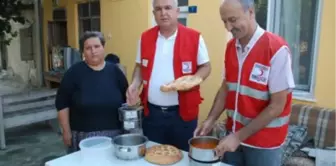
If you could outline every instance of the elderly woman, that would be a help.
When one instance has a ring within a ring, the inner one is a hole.
[[[80,40],[80,49],[84,56],[85,60],[74,65],[66,72],[57,93],[56,102],[55,102],[58,113],[59,122],[63,131],[63,140],[65,145],[69,147],[68,152],[70,153],[79,150],[78,144],[83,139],[94,136],[107,136],[112,138],[121,133],[121,124],[118,118],[118,109],[122,104],[126,102],[126,91],[128,86],[127,79],[117,65],[104,61],[105,55],[104,49],[105,41],[103,35],[99,32],[86,32]]]

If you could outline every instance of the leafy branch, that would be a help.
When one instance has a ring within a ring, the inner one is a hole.
[[[26,20],[24,16],[22,15],[22,11],[26,9],[26,5],[25,5],[20,1],[22,0],[0,0],[0,39],[4,44],[9,45],[12,39],[18,35],[18,31],[13,30],[11,22],[12,23],[16,23],[25,24]]]

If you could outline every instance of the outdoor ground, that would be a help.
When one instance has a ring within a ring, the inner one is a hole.
[[[7,148],[4,150],[0,150],[0,166],[44,166],[45,162],[58,157],[65,155],[65,150],[61,138],[56,131],[52,130],[51,126],[48,124],[43,122],[43,123],[34,124],[34,125],[20,127],[14,129],[6,130],[6,140]],[[11,76],[5,70],[0,70],[0,95],[15,93],[21,92],[32,88],[15,77]],[[56,125],[55,120],[52,124]]]
[[[61,138],[57,133],[58,132],[53,131],[49,125],[45,123],[40,123],[32,125],[18,128],[6,132],[7,144],[7,148],[4,150],[0,150],[0,166],[44,166],[45,162],[55,158],[65,155],[65,150]]]

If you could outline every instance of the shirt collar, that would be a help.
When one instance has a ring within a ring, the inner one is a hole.
[[[258,25],[252,37],[249,42],[246,46],[247,49],[249,49],[254,46],[254,45],[263,34],[264,34],[265,30],[263,29]],[[238,39],[236,41],[236,47],[241,48],[242,48],[242,47]]]
[[[176,30],[173,35],[168,38],[167,40],[171,39],[175,39],[177,35],[178,30],[176,28]],[[160,32],[159,30],[158,35],[160,37],[165,38]]]

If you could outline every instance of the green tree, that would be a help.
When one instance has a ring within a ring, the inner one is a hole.
[[[14,22],[24,24],[26,21],[25,17],[22,15],[22,11],[26,8],[26,5],[22,4],[21,0],[0,0],[0,40],[7,45],[9,45],[13,37],[16,37],[18,34],[18,32],[13,30],[12,25],[11,27],[11,22]]]

